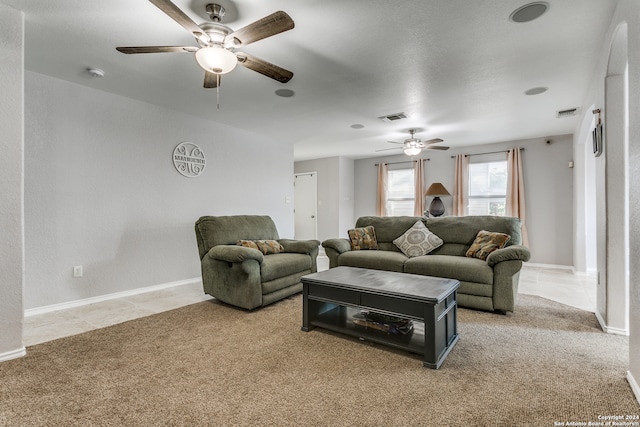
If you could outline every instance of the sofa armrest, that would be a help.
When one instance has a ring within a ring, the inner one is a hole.
[[[489,254],[486,260],[487,264],[491,267],[493,267],[497,264],[504,261],[516,260],[525,261],[523,262],[529,261],[531,255],[529,250],[527,247],[520,245],[512,245],[505,248],[497,250]]]
[[[279,239],[278,242],[284,247],[284,251],[288,253],[294,253],[309,254],[320,245],[320,241],[316,240],[301,240],[283,239]]]
[[[351,244],[349,239],[341,238],[335,238],[333,239],[329,239],[322,242],[322,246],[325,248],[329,248],[335,250],[339,254],[349,251],[351,251]]]
[[[242,262],[246,260],[255,260],[261,263],[264,259],[264,255],[259,250],[236,245],[219,245],[212,248],[207,255],[214,259],[233,263],[238,262]]]

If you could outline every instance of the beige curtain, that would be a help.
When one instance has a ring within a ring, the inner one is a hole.
[[[520,148],[514,148],[507,151],[507,183],[506,206],[506,215],[520,218],[521,222],[522,244],[525,246],[529,246],[527,230],[525,224],[525,198],[523,174],[523,169]]]
[[[467,215],[468,193],[467,189],[468,187],[468,169],[469,159],[467,155],[463,154],[457,154],[455,161],[455,173],[453,195],[453,216],[462,216]]]
[[[421,216],[424,214],[425,208],[424,204],[425,198],[424,194],[425,190],[424,181],[424,159],[419,159],[414,162],[414,173],[415,193],[414,216]]]
[[[380,162],[378,165],[378,177],[377,190],[376,211],[376,215],[381,216],[386,216],[387,214],[386,202],[387,198],[387,178],[388,164]]]

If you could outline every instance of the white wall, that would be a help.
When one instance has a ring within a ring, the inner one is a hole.
[[[526,225],[528,232],[532,257],[530,262],[534,263],[567,266],[573,266],[573,174],[567,163],[573,159],[572,135],[562,135],[548,138],[506,142],[476,146],[446,151],[423,151],[421,157],[430,159],[425,165],[425,182],[427,186],[434,182],[440,182],[451,192],[453,191],[455,160],[450,157],[459,154],[471,154],[506,150],[513,147],[525,148],[522,154],[525,184],[526,204]],[[382,162],[400,162],[410,160],[404,155],[356,160],[355,165],[355,216],[375,215],[375,206],[377,174],[375,163]],[[506,158],[506,152],[487,156],[473,156],[470,161],[492,160],[499,158]],[[445,215],[452,213],[452,197],[444,197]],[[546,140],[552,141],[547,145]]]
[[[624,247],[624,239],[612,243],[619,245],[616,249],[619,254],[627,250],[632,255],[628,266],[629,288],[628,292],[629,326],[629,369],[628,378],[636,396],[640,402],[640,388],[638,384],[640,380],[640,265],[637,261],[637,255],[640,251],[640,188],[637,184],[640,180],[640,99],[638,95],[640,91],[640,3],[636,0],[620,0],[601,49],[600,58],[596,68],[590,91],[585,98],[583,111],[585,115],[591,114],[587,106],[595,105],[603,109],[605,105],[605,80],[609,74],[608,70],[611,51],[619,28],[626,25],[627,33],[626,50],[628,62],[628,149],[627,161],[629,166],[628,173],[629,190],[628,201],[629,214],[628,219],[628,248]],[[597,220],[599,229],[610,227],[614,228],[614,233],[618,231],[621,225],[602,216],[602,212],[606,215],[607,196],[602,187],[597,190],[597,203],[600,216]],[[606,236],[602,236],[599,230],[598,239],[598,268],[602,276],[609,267],[605,260],[603,268],[601,258],[606,255],[607,245]],[[606,167],[617,167],[614,165],[596,164],[597,179],[601,182],[606,173]],[[624,288],[620,289],[619,283],[612,283],[613,289],[605,289],[607,299],[611,297],[613,292],[627,292]],[[606,162],[606,153],[598,159],[597,162]],[[623,311],[627,307],[617,307],[616,310]],[[598,305],[599,312],[603,307],[599,300]],[[604,143],[617,143],[613,140]],[[604,112],[606,128],[606,110]]]
[[[24,15],[20,12],[0,4],[0,167],[0,227],[2,238],[0,249],[0,361],[24,355],[24,348],[22,342],[23,305],[24,253],[23,216],[23,177],[24,173],[23,154],[24,141],[23,132],[23,66]]]
[[[33,308],[155,285],[200,277],[200,267],[193,224],[201,215],[256,214],[270,215],[276,223],[281,237],[294,237],[292,204],[285,204],[285,198],[293,196],[293,148],[276,143],[267,136],[254,134],[145,103],[27,71],[26,76],[25,226],[26,252],[25,307]],[[185,178],[176,171],[171,160],[175,145],[187,140],[199,145],[206,155],[206,169],[199,178]],[[73,278],[72,270],[74,265],[84,265],[84,278]]]
[[[339,193],[339,207],[340,205],[339,215],[338,234],[335,236],[342,237],[348,237],[347,230],[353,227],[354,223],[354,161],[340,156],[339,163],[340,172]]]

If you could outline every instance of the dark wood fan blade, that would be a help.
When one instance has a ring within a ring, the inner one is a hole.
[[[260,59],[242,52],[235,52],[238,59],[238,63],[245,67],[278,81],[282,83],[287,83],[293,76],[293,72],[290,71]]]
[[[233,46],[237,47],[244,46],[257,41],[280,33],[291,29],[295,26],[294,22],[288,14],[282,11],[278,11],[242,28],[230,34],[225,38],[225,42],[233,41]]]
[[[198,50],[198,47],[188,46],[141,46],[137,47],[115,47],[119,52],[127,54],[157,53],[171,52],[194,52]]]
[[[431,144],[443,142],[444,140],[439,138],[435,138],[422,142],[425,144]]]
[[[401,147],[396,147],[392,148],[382,149],[374,150],[377,152],[392,150],[397,150],[403,148]]]
[[[214,88],[218,87],[219,83],[220,76],[213,73],[207,72],[205,72],[204,83],[204,88]]]
[[[193,34],[194,37],[208,43],[210,40],[209,36],[188,16],[179,8],[169,0],[148,0],[188,31]]]
[[[437,150],[447,150],[451,147],[443,146],[428,146],[424,148],[426,149]]]

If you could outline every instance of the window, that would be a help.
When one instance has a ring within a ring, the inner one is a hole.
[[[404,215],[413,216],[414,212],[415,197],[414,180],[414,173],[413,169],[397,169],[388,171],[387,181],[387,215],[392,216],[400,216]]]
[[[507,162],[506,161],[498,161],[482,163],[473,163],[469,164],[469,174],[468,215],[485,215],[506,216]]]

